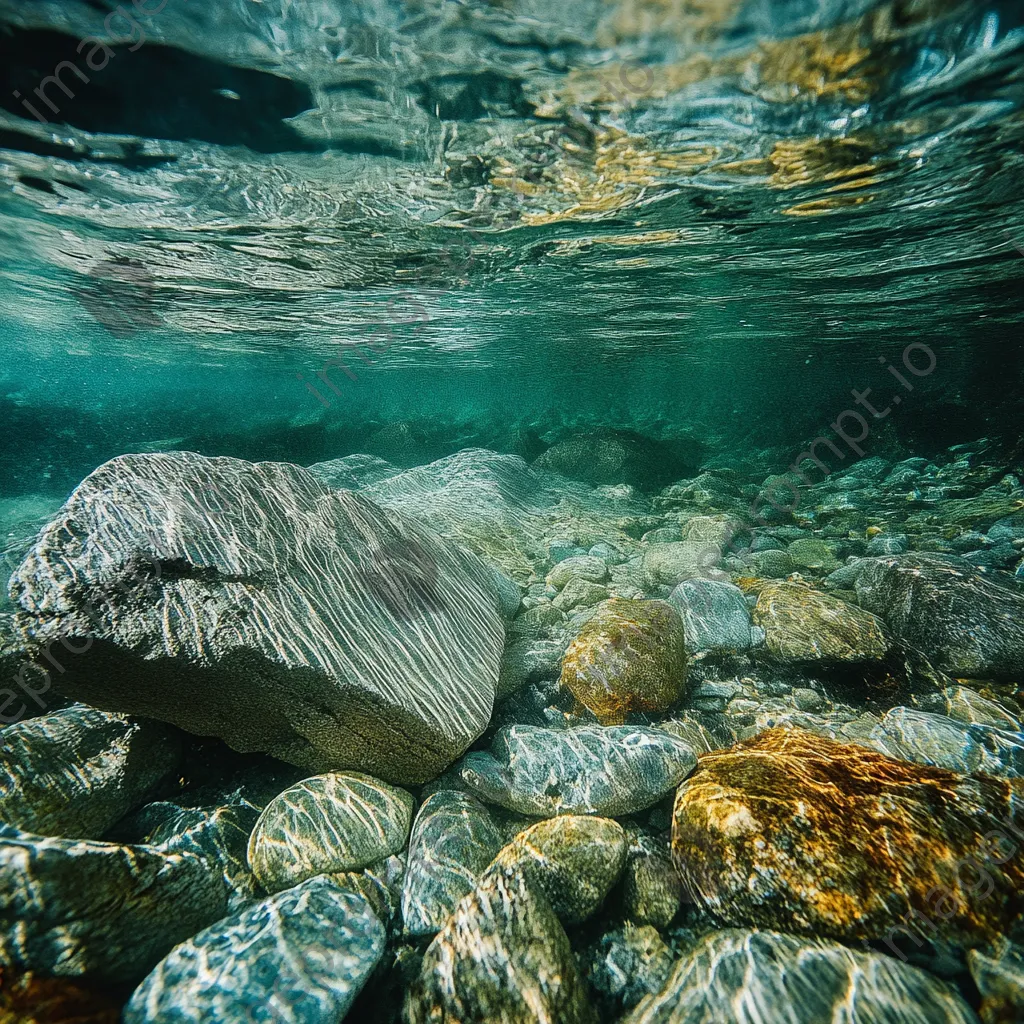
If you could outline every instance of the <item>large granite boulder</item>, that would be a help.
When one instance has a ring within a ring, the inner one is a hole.
[[[501,836],[487,808],[472,796],[457,790],[442,790],[429,795],[419,809],[413,824],[409,845],[408,864],[401,897],[402,918],[405,932],[411,936],[435,935],[445,924],[458,902],[475,887],[482,872],[502,847]]]
[[[176,768],[181,754],[180,732],[154,721],[139,721],[81,706],[73,706],[7,727],[0,736],[0,822],[36,834],[78,839],[99,839],[108,828],[140,804]]]
[[[691,895],[725,922],[845,940],[882,940],[902,960],[933,940],[960,950],[984,945],[1002,933],[1023,907],[1024,784],[985,776],[965,776],[941,769],[895,760],[859,745],[841,743],[803,731],[776,728],[726,750],[701,756],[695,773],[677,790],[672,831],[673,858]]]
[[[1007,573],[984,572],[955,556],[909,554],[873,560],[857,577],[855,585],[859,603],[882,618],[905,641],[922,651],[936,667],[960,678],[1021,680],[1024,676],[1024,588]]]
[[[645,998],[622,1024],[823,1024],[828,1021],[846,1024],[977,1024],[977,1018],[955,989],[924,971],[879,953],[855,951],[834,942],[803,939],[770,931],[728,930],[711,933],[679,960],[660,993]]]
[[[597,1024],[566,933],[541,890],[528,884],[521,872],[511,869],[494,873],[459,903],[450,919],[425,952],[420,974],[406,996],[405,1013],[406,1024],[427,1024],[431,1022],[493,1022],[497,1024],[537,1024],[538,1020],[561,1024]]]
[[[121,456],[95,470],[75,491],[11,578],[20,629],[41,644],[60,642],[73,651],[55,685],[68,695],[100,708],[168,720],[194,733],[219,736],[240,751],[262,751],[316,772],[351,767],[394,781],[422,782],[438,774],[482,732],[490,718],[504,635],[493,571],[475,557],[355,492],[330,490],[300,467],[178,453]]]
[[[318,876],[225,918],[177,946],[138,987],[124,1011],[123,1024],[209,1024],[213,1022],[288,1021],[297,1024],[335,1024],[343,1019],[383,954],[387,934],[367,899],[325,876]]]
[[[558,814],[598,814],[610,817],[637,812],[657,802],[691,772],[697,760],[687,743],[661,730],[626,726],[607,727],[585,726],[566,731],[515,724],[499,731],[489,752],[472,752],[458,766],[461,779],[478,798],[526,815],[548,817]]]
[[[414,801],[410,793],[361,774],[336,772],[306,779],[277,796],[263,810],[249,839],[248,862],[255,876],[269,893],[288,888],[321,873],[357,871],[404,848],[408,837]]]
[[[677,611],[668,602],[614,599],[601,604],[569,646],[562,663],[560,683],[604,725],[622,725],[633,712],[664,713],[679,700],[685,687],[687,664],[683,624]]]

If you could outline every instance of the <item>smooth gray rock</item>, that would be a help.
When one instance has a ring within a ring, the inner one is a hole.
[[[562,1024],[596,1024],[567,936],[544,894],[535,886],[530,886],[521,873],[511,869],[493,874],[459,903],[450,919],[426,951],[419,976],[406,994],[405,1024],[426,1024],[440,1021],[506,1024],[536,1024],[540,1021]]]
[[[1020,680],[1024,675],[1024,589],[1010,575],[993,572],[985,573],[956,557],[914,554],[878,559],[855,580],[859,604],[883,618],[896,633],[930,659],[934,666],[959,678]]]
[[[79,839],[99,839],[108,828],[140,804],[177,767],[182,751],[178,732],[160,722],[136,720],[78,705],[6,727],[0,733],[0,822],[40,835]]]
[[[125,1009],[122,1024],[204,1024],[250,1022],[264,1024],[339,1024],[384,953],[386,931],[366,899],[322,875],[282,892],[218,922],[176,947],[139,986]]]
[[[282,793],[267,805],[253,829],[248,848],[248,864],[261,885],[270,893],[288,888],[321,873],[359,870],[404,848],[408,836],[414,803],[410,793],[361,774],[337,772],[308,778]]]
[[[977,1024],[977,1017],[952,987],[921,970],[879,953],[858,952],[831,941],[799,938],[770,931],[729,930],[711,933],[679,961],[660,993],[644,999],[622,1024],[814,1024],[841,1020],[845,1024]]]
[[[227,889],[219,862],[191,850],[47,838],[0,825],[0,963],[43,974],[67,977],[86,976],[100,984],[120,985],[139,981],[172,947],[223,916],[227,909]]]
[[[474,752],[465,757],[458,768],[461,779],[480,798],[526,815],[547,817],[557,814],[598,814],[609,817],[636,812],[652,805],[691,773],[697,761],[689,745],[661,730],[627,726],[587,726],[564,731],[515,724],[498,732],[490,752]]]
[[[409,845],[408,867],[401,896],[402,914],[405,932],[411,936],[434,935],[442,928],[460,900],[476,886],[479,876],[502,847],[502,838],[485,806],[469,794],[454,790],[443,790],[430,795],[421,805],[413,825]]]
[[[332,489],[357,490],[401,473],[401,469],[376,456],[367,454],[354,454],[348,456],[314,464],[307,467],[308,472]]]
[[[889,710],[871,733],[871,743],[881,752],[898,759],[936,766],[963,774],[981,773],[1007,778],[1016,778],[1024,775],[1024,734],[977,723],[964,723],[945,716],[903,707]]]
[[[764,643],[764,631],[752,624],[750,610],[742,591],[729,582],[705,579],[691,579],[680,583],[672,592],[668,600],[679,612],[683,620],[686,647],[689,652],[710,651],[742,651]]]
[[[98,707],[164,719],[200,735],[218,735],[240,751],[262,751],[316,772],[351,767],[395,781],[422,782],[441,772],[484,730],[491,714],[504,634],[493,570],[475,557],[356,492],[332,491],[300,467],[178,453],[124,455],[99,467],[77,488],[12,577],[12,595],[20,606],[19,628],[40,642],[71,636],[82,649],[55,683],[65,694]]]

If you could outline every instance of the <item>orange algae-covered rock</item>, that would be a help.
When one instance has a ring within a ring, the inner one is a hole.
[[[562,663],[561,683],[605,725],[623,724],[631,711],[663,712],[678,701],[685,685],[687,664],[682,620],[674,608],[665,601],[613,599],[601,604],[568,649]]]
[[[672,831],[673,858],[691,895],[729,923],[849,940],[880,939],[903,960],[927,941],[939,940],[964,949],[981,945],[1000,934],[1021,909],[1024,870],[1024,781],[973,776],[896,760],[867,749],[796,730],[776,728],[726,750],[701,756],[696,770],[677,790]]]

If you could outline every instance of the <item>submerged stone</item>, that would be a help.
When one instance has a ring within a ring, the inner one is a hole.
[[[1024,677],[1024,589],[1009,575],[996,572],[985,573],[954,556],[914,554],[875,560],[858,576],[856,586],[859,603],[883,618],[902,639],[922,651],[936,667],[962,678],[1019,680]]]
[[[668,600],[682,616],[687,651],[696,653],[700,651],[741,652],[764,642],[764,630],[752,624],[750,609],[741,590],[730,582],[705,579],[691,579],[680,583],[672,592]]]
[[[629,837],[628,856],[622,887],[622,907],[624,915],[628,920],[641,924],[648,924],[660,929],[668,927],[680,909],[683,896],[682,882],[672,862],[668,843],[644,831],[631,830]]]
[[[567,925],[579,924],[595,914],[621,875],[626,861],[626,837],[623,828],[616,821],[594,816],[562,815],[536,823],[521,832],[499,852],[480,880],[484,886],[495,871],[507,874],[513,869],[521,872],[529,883],[541,889],[561,921]]]
[[[976,1024],[977,1018],[955,989],[924,971],[878,953],[856,951],[834,942],[803,939],[770,931],[748,931],[728,929],[707,935],[679,961],[661,992],[644,1000],[622,1024],[764,1024],[769,1021],[790,1024],[822,1024],[828,1020],[848,1024]]]
[[[491,752],[474,752],[465,757],[458,768],[461,779],[480,798],[526,815],[547,817],[558,814],[597,814],[611,817],[636,812],[652,805],[691,772],[697,760],[688,744],[662,731],[629,726],[611,727],[589,726],[566,730],[514,725],[501,730],[495,738]]]
[[[365,775],[335,772],[307,779],[280,794],[265,807],[252,833],[248,850],[249,865],[262,886],[269,892],[285,889],[321,873],[359,870],[404,848],[408,836],[414,803],[411,794]]]
[[[11,578],[20,629],[42,644],[63,636],[86,648],[54,683],[67,695],[104,709],[159,718],[201,735],[218,735],[240,751],[262,751],[313,771],[356,768],[396,781],[425,782],[454,761],[485,728],[491,713],[504,634],[494,571],[473,556],[355,492],[332,491],[300,467],[178,453],[123,455],[96,469],[75,491]]]
[[[1004,939],[989,955],[978,950],[971,950],[967,958],[971,976],[981,996],[979,1016],[983,1024],[1015,1024],[1024,1018],[1024,948]]]
[[[681,698],[686,679],[686,654],[682,621],[673,607],[666,602],[615,599],[602,604],[569,646],[562,662],[560,682],[605,725],[622,725],[631,712],[665,712]]]
[[[858,745],[841,743],[803,731],[776,728],[725,751],[703,755],[694,774],[677,790],[672,831],[673,857],[690,894],[725,922],[847,940],[880,939],[901,959],[933,939],[961,948],[980,946],[1000,935],[1021,910],[1024,876],[1023,784],[982,776],[973,777],[893,759]]]
[[[502,838],[485,806],[468,794],[454,790],[444,790],[431,794],[421,805],[413,825],[409,845],[408,867],[401,897],[404,931],[411,936],[432,935],[442,928],[459,901],[475,887],[480,875],[502,846]]]
[[[887,713],[871,735],[872,746],[891,757],[939,767],[964,774],[982,773],[1007,778],[1024,776],[1024,735],[975,723],[964,723],[945,716],[898,706]]]
[[[650,544],[643,554],[642,573],[644,582],[649,588],[661,585],[673,587],[685,580],[697,577],[715,578],[716,571],[719,577],[724,575],[715,568],[721,563],[721,554],[716,546],[697,540]]]
[[[797,583],[780,582],[767,585],[761,589],[753,614],[754,622],[764,630],[766,650],[774,657],[782,661],[856,662],[882,660],[893,646],[882,621],[870,613],[837,598]]]
[[[227,891],[220,864],[194,851],[41,837],[0,825],[0,964],[65,977],[86,976],[102,984],[117,985],[139,981],[172,947],[223,916],[227,908]]]
[[[520,872],[494,872],[459,903],[450,919],[425,952],[420,975],[407,994],[405,1009],[406,1024],[427,1024],[431,1022],[493,1022],[499,1024],[535,1024],[539,1021],[561,1024],[597,1024],[564,929],[542,892],[529,885]]]
[[[814,570],[824,574],[830,573],[839,567],[840,563],[829,546],[824,541],[814,538],[803,538],[792,541],[788,546],[787,551],[795,566]]]
[[[297,1024],[335,1024],[343,1019],[383,954],[386,932],[367,900],[325,877],[315,877],[222,920],[177,946],[138,987],[125,1009],[122,1024],[208,1024],[219,1021],[288,1021]]]
[[[136,720],[81,706],[73,706],[4,728],[0,736],[0,821],[29,833],[78,839],[99,839],[108,828],[140,804],[177,767],[181,754],[180,734],[162,723]]]
[[[606,933],[582,954],[581,962],[587,981],[596,998],[601,1020],[616,1020],[631,1009],[645,996],[654,995],[660,991],[671,974],[675,959],[671,950],[654,927],[627,923],[622,927]]]

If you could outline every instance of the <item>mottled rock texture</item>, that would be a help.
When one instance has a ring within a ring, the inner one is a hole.
[[[856,581],[857,598],[863,606],[881,616],[898,635],[924,653],[936,667],[958,677],[984,679],[1024,679],[1024,589],[1008,573],[983,572],[956,556],[911,554],[879,559],[867,565]]]
[[[882,621],[870,613],[839,599],[797,583],[780,582],[766,585],[760,591],[753,615],[754,622],[764,630],[767,652],[781,661],[857,662],[883,659],[893,645]]]
[[[527,881],[544,892],[552,908],[565,925],[578,924],[595,914],[622,873],[626,858],[626,837],[623,828],[615,821],[594,816],[560,815],[537,823],[522,831],[500,851],[481,878],[481,885],[486,885],[495,872],[507,874],[513,869],[522,872]]]
[[[176,767],[182,754],[178,731],[159,722],[136,720],[76,705],[4,728],[0,736],[0,822],[37,834],[78,839],[95,839],[142,802]]]
[[[459,901],[475,887],[480,875],[502,846],[502,838],[486,807],[469,794],[454,790],[443,790],[432,794],[421,805],[413,825],[409,845],[408,867],[402,891],[402,916],[406,933],[413,936],[432,935],[441,929]]]
[[[424,528],[354,492],[332,491],[298,466],[176,453],[120,456],[98,468],[77,488],[12,577],[11,592],[20,607],[19,628],[41,643],[69,636],[80,649],[56,683],[67,695],[101,708],[164,719],[201,735],[218,735],[240,751],[262,751],[316,772],[349,767],[396,781],[422,782],[443,770],[484,730],[491,714],[504,633],[492,571],[474,556],[428,533]]]
[[[0,825],[0,964],[66,977],[87,976],[105,985],[138,982],[172,947],[223,916],[227,908],[227,890],[219,864],[192,851],[40,837]]]
[[[645,996],[659,993],[672,972],[675,959],[671,950],[653,926],[628,924],[607,933],[581,954],[581,965],[592,992],[602,1021],[616,1020],[631,1009]]]
[[[972,949],[968,955],[968,963],[971,975],[981,996],[979,1015],[983,1024],[1015,1024],[1024,1019],[1024,948],[1005,940],[988,954]]]
[[[876,939],[892,942],[898,956],[914,950],[924,936],[964,948],[982,945],[1002,932],[1021,908],[1024,873],[1024,807],[1020,782],[974,777],[892,759],[858,745],[844,744],[803,731],[776,728],[727,750],[701,756],[697,770],[677,791],[672,830],[673,858],[690,893],[725,922],[849,940]]]
[[[591,726],[562,730],[516,725],[501,730],[495,738],[491,752],[474,752],[463,758],[458,771],[465,784],[481,799],[527,815],[546,817],[562,813],[600,814],[611,817],[635,812],[650,806],[687,776],[697,761],[688,744],[660,730],[627,726],[607,727]]]
[[[528,884],[521,873],[514,871],[495,873],[459,903],[452,917],[427,949],[420,975],[408,992],[405,1007],[405,1024],[466,1024],[485,1021],[494,1024],[596,1024],[568,938],[543,893]]]
[[[385,930],[365,898],[346,890],[330,879],[318,876],[220,921],[175,948],[138,987],[125,1010],[122,1024],[206,1024],[250,1021],[268,1024],[336,1024],[343,1019],[384,952]]]
[[[923,971],[881,954],[855,951],[833,942],[802,939],[769,931],[753,932],[730,929],[710,934],[679,961],[660,994],[645,998],[623,1024],[846,1024],[976,1024],[977,1018],[952,987]]]
[[[678,613],[668,602],[615,599],[601,604],[570,645],[563,658],[560,682],[605,725],[621,725],[632,712],[665,712],[679,700],[685,687],[687,663],[683,625]]]
[[[628,920],[641,924],[648,924],[658,928],[666,928],[678,913],[683,896],[681,879],[672,862],[668,842],[643,831],[631,830],[629,834],[628,855],[622,886],[622,913]]]
[[[402,849],[408,837],[414,801],[410,793],[361,774],[336,772],[309,778],[286,790],[268,804],[257,822],[249,841],[248,862],[259,883],[269,892],[280,891],[321,873],[359,870]]]

